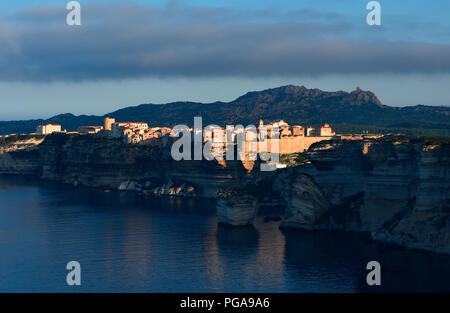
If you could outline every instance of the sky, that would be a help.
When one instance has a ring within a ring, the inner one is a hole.
[[[0,120],[47,118],[60,113],[89,114],[103,115],[123,107],[147,103],[165,103],[175,101],[230,101],[249,91],[260,90],[291,84],[332,91],[341,90],[350,91],[358,87],[375,92],[383,104],[395,106],[418,105],[450,105],[450,18],[450,0],[381,0],[381,26],[369,26],[366,22],[368,0],[161,0],[117,0],[113,1],[81,0],[81,26],[66,26],[66,4],[70,1],[52,0],[1,0],[0,5]]]

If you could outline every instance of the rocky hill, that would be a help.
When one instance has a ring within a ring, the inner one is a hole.
[[[191,102],[177,102],[165,104],[143,104],[136,106],[128,107],[100,116],[95,116],[64,114],[58,115],[46,120],[35,120],[0,122],[0,134],[34,132],[37,125],[44,123],[58,123],[68,130],[73,130],[82,125],[102,125],[104,116],[110,116],[119,121],[140,121],[147,122],[151,125],[166,126],[172,126],[178,124],[187,124],[192,126],[194,116],[202,116],[205,125],[213,123],[221,125],[232,124],[245,124],[258,123],[259,119],[270,121],[283,119],[289,123],[300,124],[317,124],[324,123],[413,128],[419,125],[423,128],[441,129],[448,132],[450,128],[450,107],[440,107],[420,105],[399,108],[383,105],[373,92],[357,89],[349,93],[344,91],[330,92],[298,86],[289,85],[262,91],[250,92],[230,102],[199,103]]]

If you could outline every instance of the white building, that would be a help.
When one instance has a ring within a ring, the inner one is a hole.
[[[280,128],[284,126],[288,126],[290,125],[282,120],[280,120],[280,121],[272,123],[272,127],[276,127]]]
[[[335,134],[335,132],[334,132],[329,124],[325,124],[321,126],[308,126],[306,129],[306,135],[309,136],[334,136]]]
[[[37,134],[44,135],[50,134],[54,132],[61,132],[61,125],[55,124],[47,124],[45,125],[41,125],[37,126],[36,131]]]
[[[325,124],[321,127],[320,134],[322,136],[334,136],[335,134],[335,132],[334,132],[329,124]]]

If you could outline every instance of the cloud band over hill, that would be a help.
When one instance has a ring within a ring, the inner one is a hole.
[[[223,8],[207,8],[186,6],[176,1],[161,9],[157,9],[131,2],[117,3],[87,3],[82,6],[82,27],[65,26],[66,6],[58,5],[30,7],[0,20],[0,80],[32,82],[124,79],[150,77],[187,77],[224,76],[257,77],[284,75],[304,75],[317,76],[333,74],[397,73],[402,74],[419,73],[423,74],[450,73],[450,46],[446,44],[382,40],[357,36],[358,30],[342,16],[321,14],[317,12],[292,12],[288,14],[266,11],[244,12]],[[272,23],[271,18],[281,22]]]

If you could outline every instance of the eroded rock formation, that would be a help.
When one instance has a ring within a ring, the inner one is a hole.
[[[319,225],[318,221],[329,210],[329,203],[323,191],[314,181],[310,176],[302,173],[298,174],[293,171],[284,171],[279,176],[274,185],[275,189],[280,191],[287,204],[286,207],[285,218],[280,227],[285,228],[292,228],[309,230],[313,230]]]
[[[449,223],[450,215],[450,146],[445,144],[437,145],[425,145],[421,143],[373,141],[336,141],[318,143],[307,152],[312,165],[286,169],[286,173],[280,172],[275,180],[274,186],[289,195],[287,203],[285,227],[308,229],[336,229],[368,232],[372,233],[373,238],[400,244],[405,246],[442,252],[450,253]],[[317,183],[304,183],[299,193],[295,184],[290,185],[286,181],[286,177],[301,177],[306,173]],[[322,216],[311,224],[305,227],[305,216]],[[329,205],[326,210],[326,201],[318,201],[313,195],[320,195],[322,190]]]
[[[236,195],[232,194],[225,197],[219,197],[217,201],[217,207],[218,223],[230,226],[243,226],[253,224],[254,219],[257,214],[257,200],[254,196],[246,194],[247,195]]]

